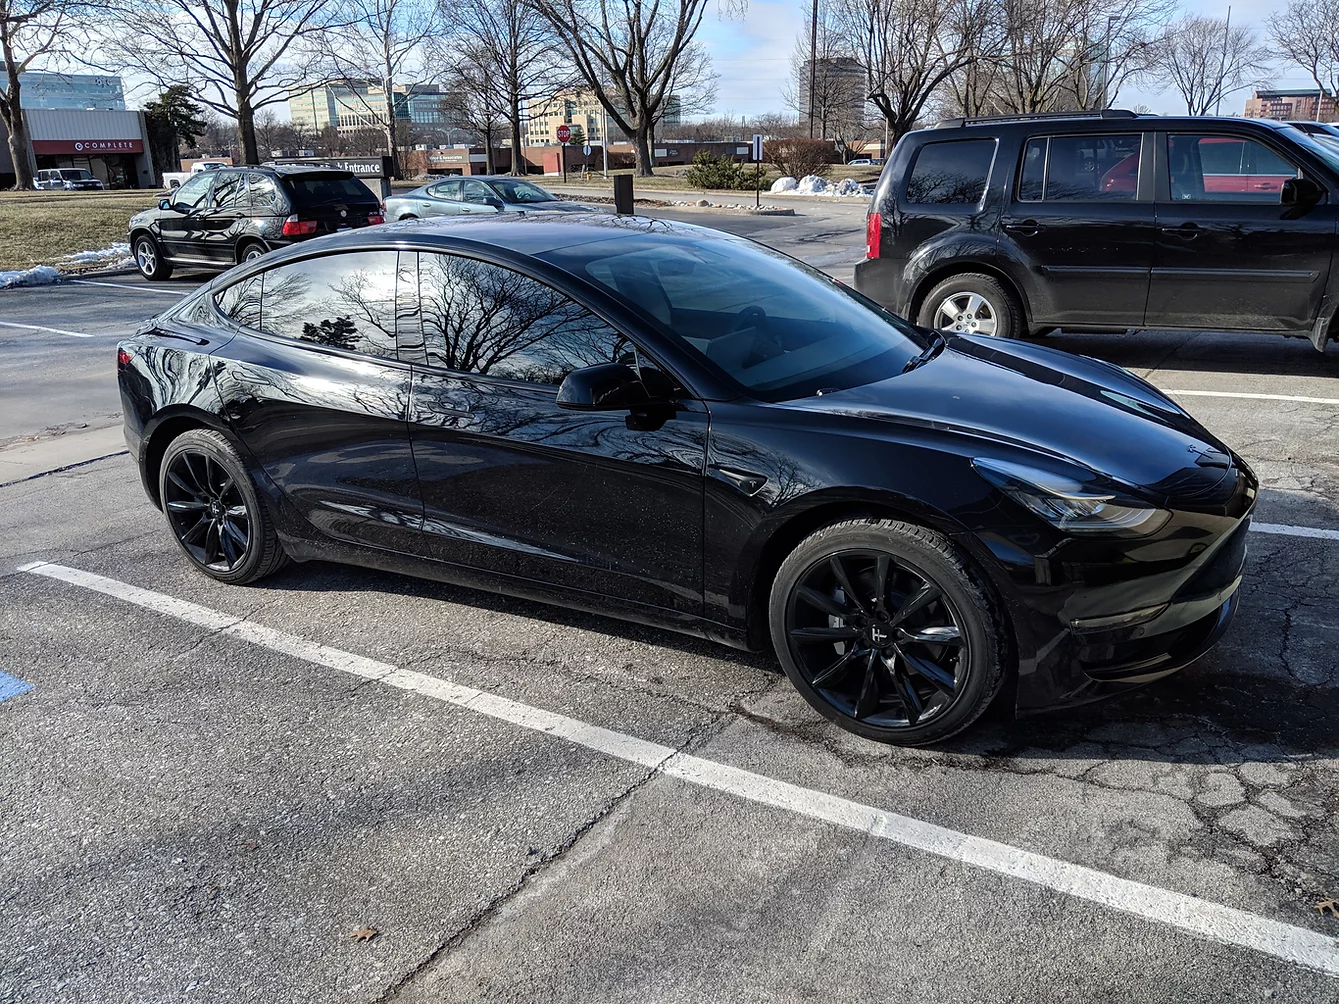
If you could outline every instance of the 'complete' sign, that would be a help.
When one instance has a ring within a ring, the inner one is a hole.
[[[98,155],[124,153],[143,153],[143,144],[141,139],[95,139],[93,140],[34,140],[32,144],[34,153],[40,155],[67,154]]]

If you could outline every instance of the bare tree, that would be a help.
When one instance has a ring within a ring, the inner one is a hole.
[[[524,0],[438,0],[443,9],[449,7],[455,31],[446,44],[470,53],[470,59],[478,71],[476,85],[490,89],[489,105],[503,109],[509,127],[512,150],[511,174],[525,174],[525,167],[522,155],[522,114],[525,103],[564,85],[564,68],[561,50],[553,44],[552,33],[542,16]],[[440,59],[441,65],[450,65],[451,59]]]
[[[1286,8],[1270,15],[1266,21],[1271,39],[1278,53],[1289,61],[1305,68],[1325,97],[1333,98],[1339,94],[1339,0],[1289,0]]]
[[[592,91],[612,121],[634,141],[637,174],[651,177],[653,164],[651,140],[655,124],[663,118],[668,98],[677,90],[688,92],[709,83],[710,63],[704,50],[692,44],[709,0],[526,0],[545,20],[570,57],[584,85]]]
[[[858,57],[866,69],[868,97],[880,112],[893,142],[912,129],[934,93],[982,56],[980,45],[989,19],[986,0],[839,0],[839,21],[854,43]]]
[[[144,75],[164,86],[179,84],[190,86],[195,101],[235,121],[241,157],[246,164],[259,161],[254,116],[263,108],[286,101],[289,88],[309,79],[307,66],[300,65],[297,43],[308,35],[331,27],[331,0],[114,0],[115,15],[103,32],[103,48],[108,62]]]
[[[1171,24],[1155,45],[1157,72],[1153,76],[1160,82],[1175,88],[1186,104],[1188,115],[1206,115],[1212,113],[1223,97],[1248,85],[1260,83],[1270,68],[1271,52],[1260,44],[1255,30],[1249,26],[1230,27],[1224,19],[1188,14]]]
[[[16,189],[31,189],[33,184],[32,149],[21,101],[21,85],[19,75],[37,63],[61,55],[77,24],[83,6],[75,0],[0,0],[0,56],[3,60],[4,78],[0,83],[0,119],[7,130],[10,158],[14,166]]]
[[[798,31],[791,59],[791,79],[782,86],[782,96],[787,105],[813,124],[819,138],[848,139],[860,130],[865,120],[865,89],[864,70],[833,9],[820,7],[816,34],[811,26]],[[809,103],[812,89],[812,109]]]
[[[477,48],[466,48],[454,56],[445,79],[448,110],[471,130],[483,138],[485,150],[485,169],[488,174],[496,173],[495,157],[496,139],[506,118],[505,111],[490,81],[490,75],[493,65],[491,55]],[[518,145],[512,149],[513,172],[516,173],[517,161],[523,159],[523,150]]]
[[[332,83],[340,85],[350,101],[359,106],[370,123],[379,129],[392,162],[393,177],[401,177],[398,153],[396,86],[413,71],[425,40],[435,36],[441,31],[437,5],[423,0],[332,0],[335,25],[331,29],[309,35],[308,41],[322,86]],[[379,90],[368,86],[372,80],[379,81]]]

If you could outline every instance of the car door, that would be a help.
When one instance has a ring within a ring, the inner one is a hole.
[[[1154,254],[1154,213],[1152,203],[1152,137],[1139,132],[1092,132],[1035,136],[1024,141],[1013,190],[1001,218],[1001,258],[1026,263],[1030,274],[1029,305],[1032,322],[1047,325],[1136,327],[1143,323]]]
[[[459,180],[447,180],[428,187],[423,194],[427,197],[419,199],[413,211],[422,216],[430,216],[457,215],[460,210],[459,202],[460,184]]]
[[[502,204],[496,193],[486,184],[480,180],[466,179],[460,183],[461,189],[459,211],[462,215],[475,214],[491,214],[499,211]]]
[[[1336,192],[1327,190],[1322,203],[1308,206],[1281,204],[1283,181],[1307,175],[1293,153],[1267,145],[1263,139],[1223,129],[1161,133],[1157,203],[1157,253],[1151,281],[1147,322],[1149,326],[1287,331],[1310,330],[1319,311],[1330,268],[1336,229]]]
[[[625,335],[559,290],[501,264],[446,253],[422,252],[419,257],[419,284],[426,363],[416,368],[409,413],[411,436],[424,499],[424,546],[433,557],[515,578],[543,582],[697,616],[701,613],[703,484],[708,414],[704,406],[683,392],[672,414],[646,423],[625,412],[576,412],[557,407],[557,385],[572,369],[614,361],[652,366]]]
[[[160,214],[158,221],[159,236],[168,257],[176,259],[206,261],[205,238],[205,223],[208,213],[210,195],[213,183],[212,172],[202,172],[190,178],[170,194],[170,209]]]
[[[210,193],[208,211],[200,218],[203,237],[202,254],[212,261],[231,264],[236,261],[236,241],[241,223],[248,218],[249,206],[245,172],[225,170],[214,172],[214,183]]]
[[[282,264],[224,288],[217,296],[218,306],[236,325],[239,333],[214,355],[219,364],[216,379],[227,420],[268,480],[316,530],[340,541],[412,553],[419,552],[421,507],[406,418],[411,378],[410,363],[401,361],[395,299],[401,282],[399,260],[414,254],[381,249],[320,255]],[[406,353],[418,345],[418,332],[413,331]]]

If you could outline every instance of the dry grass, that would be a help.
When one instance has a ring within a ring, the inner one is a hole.
[[[126,241],[128,220],[135,213],[155,205],[160,195],[156,191],[131,190],[104,192],[0,191],[0,269],[24,269],[40,264],[58,264],[63,256],[81,251],[102,249],[117,241]]]

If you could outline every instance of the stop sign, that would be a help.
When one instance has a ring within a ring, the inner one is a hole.
[[[556,132],[556,137],[560,143],[566,144],[570,139],[571,135],[571,130],[568,125],[562,124],[557,127]]]

